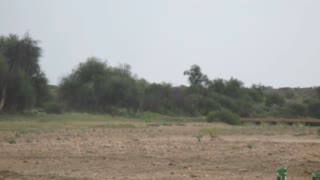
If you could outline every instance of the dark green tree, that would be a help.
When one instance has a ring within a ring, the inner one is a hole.
[[[17,35],[0,36],[0,61],[1,71],[5,75],[1,76],[0,85],[0,92],[1,97],[0,104],[0,111],[3,109],[15,111],[22,111],[35,105],[40,105],[45,101],[48,94],[47,80],[44,74],[41,70],[39,64],[39,59],[41,55],[41,49],[38,45],[38,41],[33,40],[27,33],[21,40]]]
[[[200,66],[196,65],[192,65],[190,69],[191,70],[184,71],[184,75],[190,76],[188,78],[189,83],[193,86],[194,85],[206,85],[208,82],[208,77],[204,74],[201,72],[201,70]]]
[[[317,118],[320,118],[320,100],[315,100],[311,101],[308,105],[308,108],[309,116]]]
[[[284,97],[277,93],[273,92],[274,93],[271,93],[267,95],[266,96],[266,102],[265,102],[267,106],[277,105],[279,106],[283,106],[285,104],[285,100]]]
[[[307,114],[307,109],[305,105],[303,103],[299,102],[291,102],[286,105],[287,112],[286,112],[288,117],[305,117]]]
[[[231,78],[231,79],[225,82],[225,90],[224,94],[231,97],[235,98],[239,98],[242,94],[243,84],[241,81],[234,78]]]
[[[139,83],[132,75],[129,65],[121,65],[118,67],[111,67],[97,58],[93,57],[87,59],[86,63],[81,63],[78,68],[74,70],[71,74],[62,80],[59,86],[59,93],[60,99],[64,101],[69,108],[82,111],[99,112],[112,112],[117,109],[121,108],[125,108],[129,110],[137,111],[140,107],[143,90],[139,86],[138,88]]]
[[[222,78],[218,78],[216,79],[215,79],[211,81],[209,81],[208,86],[209,90],[212,91],[216,92],[217,93],[224,94],[226,89],[226,85],[225,80],[221,79]]]

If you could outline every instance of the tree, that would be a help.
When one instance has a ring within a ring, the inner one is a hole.
[[[309,115],[316,118],[320,118],[320,100],[315,100],[311,101],[308,105],[308,109]]]
[[[242,94],[241,90],[243,89],[243,83],[241,81],[234,78],[231,78],[231,79],[225,82],[225,95],[235,98],[239,98]]]
[[[265,96],[263,91],[263,87],[260,85],[255,85],[255,84],[251,86],[251,88],[246,89],[248,94],[254,102],[259,103],[263,102]]]
[[[319,100],[320,98],[320,86],[315,88],[316,90],[316,94]]]
[[[12,34],[8,36],[0,36],[0,59],[1,73],[3,73],[3,76],[1,76],[0,85],[1,98],[0,103],[0,111],[4,108],[8,110],[17,110],[22,111],[33,106],[37,101],[40,106],[45,99],[48,94],[47,84],[47,80],[44,74],[41,70],[39,64],[39,59],[41,55],[41,49],[38,45],[38,41],[33,40],[27,33],[21,40],[17,35]]]
[[[307,112],[307,108],[306,107],[303,103],[297,102],[290,102],[292,103],[288,103],[286,109],[287,107],[287,113],[289,117],[302,117],[306,116]]]
[[[213,91],[217,93],[223,94],[225,93],[226,83],[225,85],[225,80],[221,79],[222,78],[219,78],[209,81],[208,86],[209,90]]]
[[[189,83],[193,86],[194,85],[206,85],[208,82],[208,77],[201,72],[201,68],[197,65],[192,65],[190,69],[191,70],[184,71],[184,75],[190,76],[188,78]]]
[[[285,99],[279,94],[275,93],[271,93],[267,95],[266,98],[266,102],[265,102],[267,106],[277,105],[279,106],[283,106],[285,102]]]
[[[143,92],[138,85],[140,84],[132,75],[129,65],[121,65],[118,67],[111,67],[97,58],[91,56],[85,63],[81,63],[78,68],[73,71],[69,76],[63,78],[59,86],[59,95],[62,101],[66,103],[69,108],[76,110],[94,112],[112,112],[117,109],[124,108],[135,111],[139,110],[141,103],[141,93]]]

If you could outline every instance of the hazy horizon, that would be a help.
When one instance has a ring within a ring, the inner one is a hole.
[[[124,0],[115,1],[99,0],[87,1],[67,0],[31,0],[27,1],[11,0],[0,0],[0,35],[17,34],[22,37],[28,31],[34,39],[41,41],[39,45],[43,50],[40,64],[48,79],[50,84],[57,85],[61,78],[69,74],[81,62],[92,56],[107,60],[110,65],[117,65],[122,62],[131,65],[133,73],[151,82],[166,82],[176,85],[187,85],[187,77],[183,76],[183,71],[189,69],[191,65],[198,64],[211,79],[218,78],[228,79],[234,77],[244,82],[246,86],[260,83],[267,86],[280,87],[311,87],[320,85],[320,37],[320,26],[318,22],[320,15],[320,1],[312,0],[301,1],[297,0],[242,1],[178,0],[163,0],[159,1],[141,0],[134,1]]]

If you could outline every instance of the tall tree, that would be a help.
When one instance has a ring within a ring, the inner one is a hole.
[[[112,67],[103,62],[99,58],[88,58],[86,62],[80,64],[78,68],[74,70],[71,74],[62,80],[59,86],[59,90],[60,98],[67,104],[69,108],[82,111],[101,112],[111,112],[115,109],[120,108],[125,108],[129,110],[138,110],[140,106],[141,91],[138,86],[138,82],[132,75],[129,65],[121,65],[118,67]]]
[[[2,59],[0,56],[0,61],[1,71],[5,74],[1,76],[0,85],[1,98],[0,103],[0,111],[4,108],[12,110],[23,110],[31,107],[37,102],[42,103],[42,102],[48,94],[47,84],[47,80],[43,72],[41,72],[39,64],[39,59],[41,55],[41,49],[38,45],[38,41],[33,40],[27,33],[21,40],[17,35],[12,34],[8,36],[0,36],[0,54],[2,54]],[[37,92],[43,92],[38,94]]]
[[[204,74],[201,72],[201,70],[200,66],[196,65],[192,65],[190,69],[191,70],[184,71],[184,75],[190,76],[188,78],[189,83],[192,85],[206,85],[208,82],[208,77]]]

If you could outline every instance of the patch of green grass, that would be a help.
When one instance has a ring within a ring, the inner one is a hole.
[[[94,126],[94,128],[138,128],[138,126],[131,124],[104,124],[100,125]]]
[[[0,114],[0,131],[14,131],[19,133],[20,135],[32,132],[37,132],[44,131],[48,132],[57,129],[75,129],[98,128],[135,128],[134,125],[130,124],[132,122],[149,122],[155,124],[166,125],[170,126],[173,125],[184,125],[185,121],[183,123],[177,120],[167,119],[159,114],[155,113],[146,112],[140,117],[113,117],[107,114],[99,114],[77,113],[53,114],[40,113],[20,114]],[[113,122],[127,123],[127,125],[109,125]]]
[[[145,120],[149,120],[158,119],[162,116],[160,114],[151,112],[145,112],[143,113],[141,118]]]
[[[171,122],[160,122],[156,123],[148,123],[147,126],[149,127],[153,127],[168,126],[184,126],[187,124],[183,123]]]
[[[320,136],[320,128],[318,128],[317,131],[317,135]]]
[[[17,132],[17,135],[26,134],[26,133],[44,131],[51,131],[57,129],[74,129],[93,128],[106,126],[112,128],[112,125],[109,125],[109,122],[132,122],[137,120],[123,117],[119,117],[113,118],[109,115],[88,114],[84,113],[71,113],[69,114],[40,114],[42,115],[34,114],[26,114],[22,115],[20,114],[12,115],[4,114],[0,115],[0,131],[13,131]],[[128,127],[128,125],[120,125],[120,127]],[[115,128],[119,128],[117,125]]]
[[[102,121],[121,120],[128,120],[129,118],[120,117],[112,118],[111,115],[105,114],[97,114],[79,113],[75,113],[55,114],[48,114],[44,113],[38,114],[39,113],[35,114],[1,114],[0,117],[0,122],[3,121],[8,121],[12,122],[13,121],[32,121],[41,122],[45,123],[53,121],[58,122],[82,121]]]
[[[280,123],[274,124],[266,123],[262,123],[258,125],[251,123],[246,123],[241,126],[237,127],[232,127],[224,132],[226,133],[224,134],[233,134],[254,135],[277,135],[288,134],[296,136],[302,136],[315,134],[315,130],[316,130],[314,127],[306,126],[302,123],[295,124],[293,125],[289,125],[286,123]]]

